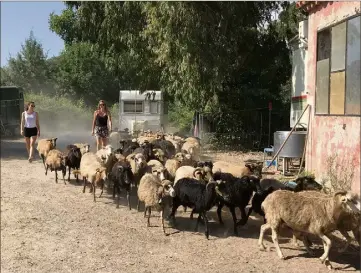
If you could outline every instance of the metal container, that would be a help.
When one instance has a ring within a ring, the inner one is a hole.
[[[278,156],[280,157],[291,158],[301,158],[303,153],[307,131],[294,131],[291,135],[282,149]],[[274,134],[274,155],[277,153],[282,144],[289,134],[290,131],[276,131]]]

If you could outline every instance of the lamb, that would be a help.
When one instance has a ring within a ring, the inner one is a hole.
[[[121,188],[125,190],[129,208],[131,211],[130,196],[131,185],[134,179],[134,176],[132,172],[131,167],[129,162],[119,161],[120,162],[116,162],[112,168],[111,174],[109,176],[110,180],[114,183],[113,188],[113,198],[115,198],[115,192],[117,191],[118,198],[117,199],[117,208],[119,208],[119,203]]]
[[[262,178],[262,170],[263,164],[262,162],[258,163],[247,163],[243,166],[240,166],[236,164],[223,161],[217,161],[213,163],[213,170],[212,168],[213,173],[219,172],[228,173],[229,173],[236,177],[242,177],[246,175],[254,175],[260,177],[258,178]]]
[[[104,182],[107,176],[106,172],[106,168],[100,159],[96,155],[95,153],[89,152],[82,156],[80,164],[80,170],[73,170],[73,174],[78,174],[82,175],[84,185],[83,189],[83,193],[85,192],[86,184],[87,179],[91,183],[93,194],[94,202],[96,202],[95,194],[95,190],[96,186],[100,186],[101,190],[101,195],[100,193],[99,198],[101,197],[103,192],[104,186]]]
[[[317,235],[322,239],[324,246],[324,252],[320,259],[322,263],[326,263],[330,270],[332,267],[329,261],[329,252],[331,245],[331,241],[327,235],[336,230],[342,214],[354,211],[360,212],[360,203],[356,201],[354,196],[350,192],[342,191],[338,191],[331,196],[323,197],[309,195],[305,196],[301,193],[296,193],[291,191],[277,190],[268,196],[262,204],[262,208],[266,214],[267,223],[261,226],[258,244],[260,249],[264,250],[263,238],[266,230],[272,229],[272,238],[279,258],[284,259],[284,256],[278,244],[278,230],[283,222],[289,227],[295,231]]]
[[[237,225],[246,225],[248,218],[246,214],[245,209],[251,199],[253,192],[261,192],[260,181],[258,177],[254,176],[244,176],[240,178],[236,177],[229,173],[224,173],[218,172],[213,175],[215,180],[227,181],[219,187],[219,196],[217,212],[220,224],[223,225],[221,214],[222,208],[225,204],[228,207],[232,215],[234,226],[234,234],[238,236]],[[237,223],[235,211],[236,206],[240,209],[242,219]]]
[[[45,163],[45,159],[47,156],[50,150],[51,150],[56,148],[56,144],[57,138],[51,138],[49,139],[40,139],[38,142],[37,149],[41,158],[42,158],[43,163],[45,170],[46,168]]]
[[[181,165],[184,159],[183,154],[181,153],[177,153],[174,157],[174,158],[166,160],[165,164],[165,168],[166,168],[169,175],[169,179],[172,181],[174,181],[177,169],[180,168]]]
[[[195,179],[191,178],[182,178],[174,185],[175,195],[173,202],[171,214],[169,216],[170,219],[175,220],[175,213],[180,205],[187,207],[191,207],[195,213],[199,213],[195,229],[197,232],[199,223],[202,217],[205,224],[205,235],[208,240],[209,236],[208,220],[206,214],[206,212],[212,208],[216,204],[217,196],[217,192],[219,185],[223,183],[223,181],[215,181],[211,180],[206,186]]]
[[[149,173],[151,173],[158,176],[161,181],[165,180],[167,175],[167,171],[166,169],[160,161],[156,160],[150,160],[147,164],[147,168],[146,172]]]
[[[68,166],[68,181],[70,181],[70,172],[72,168],[78,170],[80,167],[80,163],[82,155],[81,153],[81,149],[74,145],[68,145],[67,148],[67,154],[65,160],[65,165]],[[76,180],[78,183],[78,175],[74,175],[76,176]]]
[[[57,172],[58,170],[62,171],[64,184],[66,184],[65,179],[66,170],[65,159],[65,155],[61,152],[59,150],[53,149],[51,150],[50,150],[46,157],[45,164],[46,168],[45,169],[45,175],[47,175],[48,168],[50,168],[51,171],[55,171],[55,180],[57,184],[58,182],[58,177]]]
[[[337,230],[346,238],[346,242],[343,248],[339,249],[340,253],[344,252],[350,244],[352,240],[348,233],[351,230],[356,240],[359,241],[360,223],[361,213],[344,212],[341,213],[339,221],[337,225]],[[316,191],[304,191],[299,194],[303,196],[310,196],[322,198],[329,197],[329,195]],[[305,237],[306,241],[304,241],[306,249],[311,255],[313,251],[310,251],[308,243],[310,241]],[[296,237],[294,234],[293,239],[295,246],[298,246]],[[354,200],[358,199],[358,195],[354,195]],[[306,234],[302,235],[306,237]]]
[[[72,144],[74,145],[79,148],[80,148],[81,153],[82,155],[90,151],[90,145],[87,143],[74,143],[76,144]]]
[[[151,226],[150,225],[150,217],[152,208],[156,210],[161,212],[160,215],[162,225],[162,229],[165,235],[166,234],[164,224],[164,211],[166,206],[169,205],[169,200],[167,200],[167,197],[175,197],[175,192],[169,180],[165,180],[161,181],[158,177],[152,174],[145,174],[141,179],[139,185],[137,195],[138,193],[138,201],[137,210],[139,211],[140,202],[144,202],[145,205],[144,216],[145,218],[146,216],[147,209],[148,211],[147,227]]]

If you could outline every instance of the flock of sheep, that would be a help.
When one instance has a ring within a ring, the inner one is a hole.
[[[260,249],[265,249],[263,242],[264,231],[272,229],[272,238],[278,255],[282,260],[284,257],[278,243],[278,233],[281,226],[293,230],[293,243],[298,246],[297,239],[302,240],[308,253],[313,254],[310,248],[311,242],[308,234],[317,235],[323,241],[324,253],[319,259],[331,269],[328,256],[331,245],[330,234],[338,229],[347,241],[341,252],[346,250],[352,239],[347,232],[352,231],[355,239],[360,240],[360,200],[358,196],[346,191],[340,191],[330,195],[321,192],[322,186],[309,176],[298,177],[295,181],[284,183],[274,179],[262,178],[263,163],[246,163],[242,166],[223,161],[200,161],[200,142],[198,138],[192,137],[185,138],[175,135],[147,132],[135,139],[121,140],[119,133],[113,132],[110,137],[110,144],[95,153],[90,151],[90,145],[82,143],[69,144],[64,152],[55,149],[57,138],[39,140],[37,149],[43,161],[46,175],[48,170],[55,171],[55,180],[58,181],[57,171],[62,171],[64,184],[67,169],[69,182],[71,170],[78,181],[81,176],[84,184],[83,194],[88,183],[91,191],[96,202],[96,186],[101,188],[100,199],[105,185],[113,190],[113,199],[117,194],[117,206],[118,208],[121,191],[125,191],[129,209],[131,209],[131,189],[136,188],[138,199],[137,210],[140,210],[140,203],[144,203],[144,215],[147,219],[148,227],[152,209],[160,212],[162,228],[165,235],[164,218],[168,219],[170,224],[175,226],[175,214],[179,206],[192,209],[190,217],[192,220],[194,213],[198,214],[196,231],[200,222],[205,225],[205,237],[209,236],[207,213],[212,207],[217,206],[217,215],[222,226],[222,207],[227,206],[232,215],[234,235],[238,235],[238,226],[245,225],[252,211],[264,217],[264,224],[260,227],[259,245]],[[241,219],[237,221],[235,209],[240,208]],[[251,206],[246,214],[246,207],[250,202]],[[169,210],[170,214],[163,215]]]

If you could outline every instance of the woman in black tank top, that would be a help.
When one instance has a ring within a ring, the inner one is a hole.
[[[92,131],[92,135],[95,135],[97,140],[97,150],[98,150],[103,147],[105,147],[108,143],[108,139],[109,133],[112,129],[112,125],[110,112],[108,110],[104,101],[100,100],[98,105],[98,109],[94,112],[93,121]]]

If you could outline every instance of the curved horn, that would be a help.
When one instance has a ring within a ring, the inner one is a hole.
[[[193,173],[193,177],[195,177],[196,172],[200,171],[202,174],[203,176],[203,169],[199,167],[198,167],[194,169]]]

